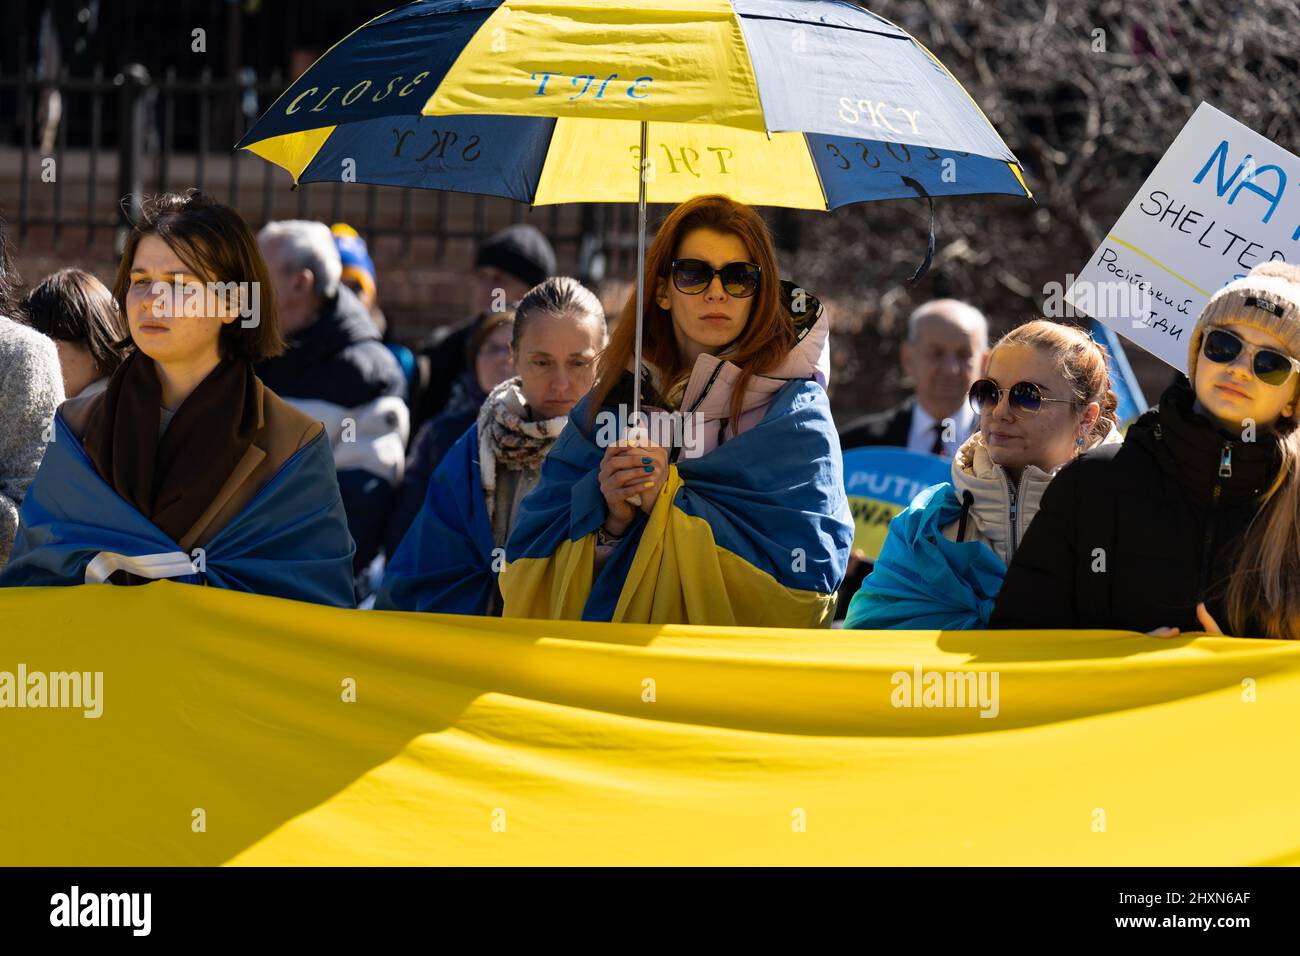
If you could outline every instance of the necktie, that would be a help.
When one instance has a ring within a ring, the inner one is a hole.
[[[945,456],[945,452],[942,434],[944,423],[943,421],[938,421],[931,427],[934,434],[934,440],[931,448],[931,452],[936,455]]]

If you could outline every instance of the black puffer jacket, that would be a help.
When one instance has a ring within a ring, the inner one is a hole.
[[[290,338],[285,353],[257,364],[254,370],[264,384],[282,398],[320,400],[348,409],[364,405],[382,396],[404,396],[406,387],[401,366],[381,340],[380,334],[364,305],[349,288],[341,285],[335,298],[324,300],[318,317],[309,325]]]
[[[1194,393],[1185,378],[1168,388],[1157,409],[1148,411],[1130,426],[1123,444],[1090,451],[1062,469],[1044,494],[1038,513],[1008,569],[989,628],[1113,628],[1145,632],[1166,625],[1201,632],[1194,607],[1202,599],[1220,627],[1229,630],[1223,599],[1229,574],[1235,568],[1244,532],[1281,467],[1280,451],[1271,433],[1261,431],[1254,443],[1218,430],[1211,421],[1193,410]]]

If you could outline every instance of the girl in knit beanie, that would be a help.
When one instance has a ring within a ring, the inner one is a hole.
[[[1171,385],[1155,408],[1132,424],[1121,447],[1091,451],[1062,469],[1047,490],[1006,576],[988,627],[1115,627],[1169,637],[1185,631],[1225,632],[1238,637],[1300,638],[1300,266],[1268,261],[1217,291],[1201,312],[1188,342],[1188,378]]]
[[[1300,388],[1300,266],[1275,260],[1254,267],[1247,276],[1220,289],[1204,307],[1189,343],[1188,376],[1197,392],[1196,411],[1212,419],[1224,433],[1250,434],[1276,446],[1280,463],[1273,481],[1260,500],[1260,508],[1245,535],[1238,564],[1226,590],[1227,621],[1217,622],[1203,612],[1200,623],[1213,632],[1223,622],[1235,634],[1300,638],[1300,428],[1297,416]]]

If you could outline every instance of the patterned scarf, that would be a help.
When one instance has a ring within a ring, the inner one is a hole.
[[[543,459],[567,422],[567,416],[534,421],[521,389],[521,379],[515,376],[494,388],[480,409],[477,421],[478,426],[480,471],[489,521],[494,513],[497,466],[514,471],[539,471]]]

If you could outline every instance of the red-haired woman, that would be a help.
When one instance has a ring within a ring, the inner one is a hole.
[[[501,579],[506,615],[614,621],[827,627],[848,559],[854,529],[843,485],[841,454],[824,387],[829,366],[827,318],[817,299],[779,276],[770,232],[754,210],[719,194],[685,201],[668,215],[651,244],[645,263],[643,421],[631,421],[636,294],[627,302],[600,362],[593,391],[571,412],[571,422],[546,457],[539,485],[523,502],[506,550],[507,568]],[[629,425],[647,429],[651,443],[628,447]]]

